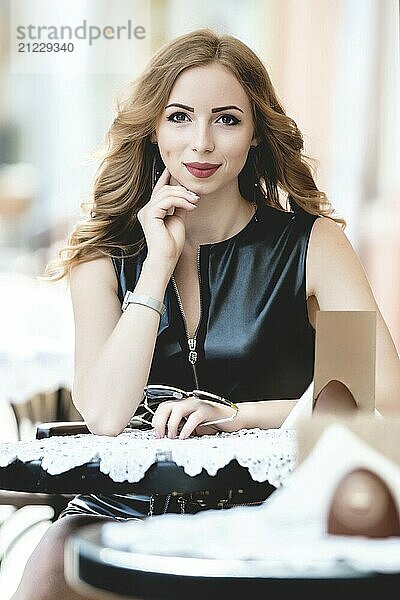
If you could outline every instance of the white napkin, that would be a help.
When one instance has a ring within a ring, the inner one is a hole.
[[[297,402],[281,426],[281,429],[291,429],[295,428],[295,426],[299,419],[304,418],[309,418],[312,414],[314,386],[314,382],[313,380],[301,397]]]

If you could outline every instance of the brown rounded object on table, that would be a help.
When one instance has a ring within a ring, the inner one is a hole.
[[[343,414],[351,414],[358,410],[357,404],[353,395],[345,384],[337,380],[331,380],[326,384],[315,398],[313,406],[313,412],[320,414],[330,414],[334,415]]]
[[[400,525],[399,512],[392,494],[386,483],[376,474],[368,469],[360,468],[347,473],[341,480],[337,486],[330,505],[327,521],[327,532],[334,535],[365,536],[375,538],[382,538],[400,535]]]

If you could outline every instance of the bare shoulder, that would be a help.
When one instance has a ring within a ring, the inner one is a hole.
[[[334,221],[327,217],[319,217],[314,223],[310,237],[307,258],[307,284],[308,294],[313,295],[317,298],[321,310],[360,309],[370,310],[376,308],[375,299],[364,268],[354,248],[342,228]]]
[[[311,232],[309,244],[309,254],[314,258],[322,251],[328,249],[329,254],[336,249],[347,247],[348,250],[352,250],[354,252],[350,242],[342,228],[333,220],[327,217],[321,216],[315,220]]]
[[[76,340],[83,339],[86,346],[89,339],[94,341],[94,347],[100,347],[104,340],[112,331],[121,315],[121,307],[118,295],[118,284],[113,265],[109,257],[101,257],[75,265],[71,271],[70,288],[75,324]]]
[[[84,286],[85,288],[94,285],[97,287],[99,284],[113,291],[117,294],[118,288],[118,283],[112,261],[109,257],[104,256],[77,264],[71,270],[70,283],[72,295],[75,290],[79,290]]]

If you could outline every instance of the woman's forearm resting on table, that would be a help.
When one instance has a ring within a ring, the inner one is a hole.
[[[265,400],[253,402],[244,402],[238,403],[239,410],[237,416],[232,420],[220,425],[220,430],[228,432],[237,431],[241,429],[250,429],[254,428],[267,429],[279,428],[287,417],[298,401],[299,400]]]

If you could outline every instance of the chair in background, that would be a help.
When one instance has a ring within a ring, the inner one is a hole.
[[[72,402],[71,391],[67,388],[61,387],[54,391],[38,393],[29,398],[29,400],[24,402],[9,402],[16,422],[17,434],[19,440],[36,438],[37,425],[47,422],[82,422],[82,418]]]
[[[81,416],[73,404],[70,390],[64,387],[60,387],[54,391],[38,393],[23,402],[9,402],[15,420],[17,440],[26,440],[48,436],[38,434],[42,425],[45,431],[53,425],[60,431],[62,426],[70,426],[69,434],[84,431],[88,431],[82,420]],[[69,495],[19,492],[4,490],[0,490],[0,506],[10,506],[15,510],[1,523],[1,527],[5,526],[12,531],[13,526],[12,522],[19,511],[29,506],[49,506],[54,512],[49,522],[54,522],[73,496]],[[41,517],[14,533],[13,531],[10,541],[0,550],[0,564],[17,541],[31,529],[41,523],[49,521],[48,517]],[[62,435],[62,433],[54,433],[51,435]]]

